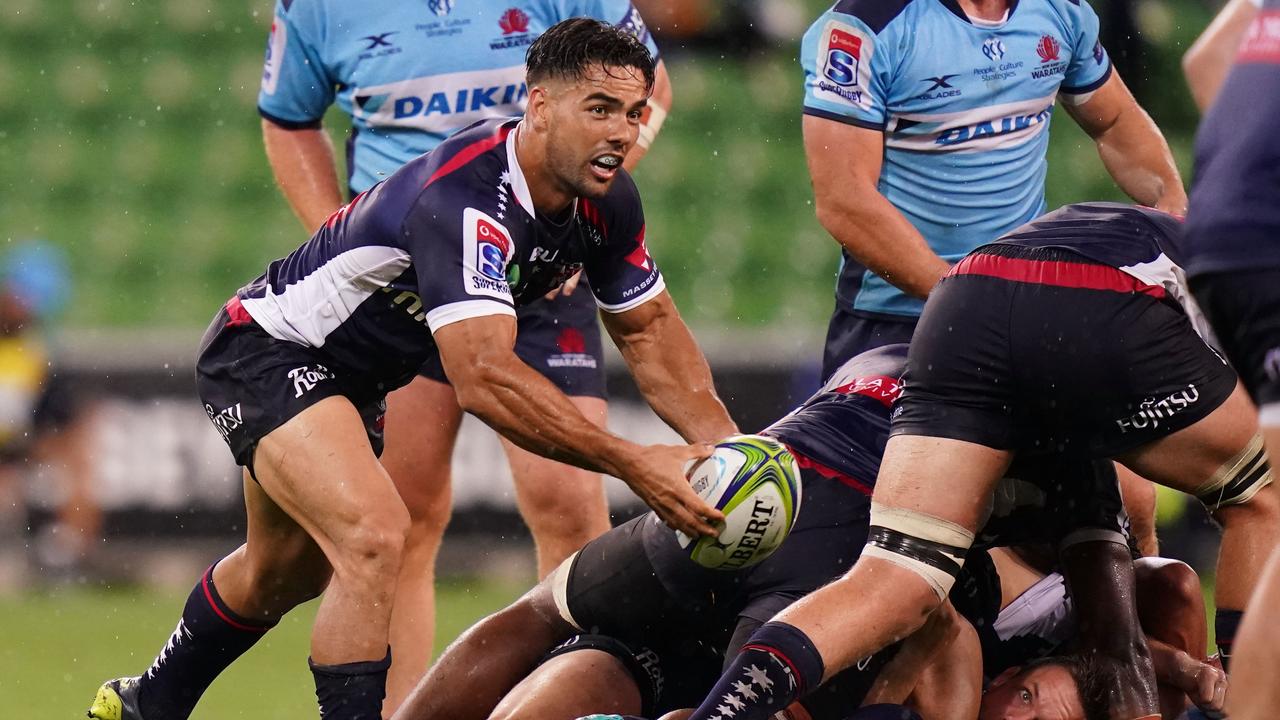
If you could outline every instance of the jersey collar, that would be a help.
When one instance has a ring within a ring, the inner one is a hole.
[[[508,182],[519,205],[532,217],[537,218],[527,181],[517,159],[516,147],[517,137],[523,125],[522,119],[506,137],[506,146],[508,173]]]
[[[977,26],[968,16],[960,6],[958,0],[938,0],[942,5],[960,19],[967,23]],[[1018,5],[1018,0],[1010,0],[1005,20],[1005,24],[1011,19]]]

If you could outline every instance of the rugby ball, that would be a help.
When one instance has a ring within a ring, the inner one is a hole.
[[[774,439],[757,435],[741,435],[728,438],[716,444],[713,454],[694,465],[687,474],[693,490],[710,505],[723,512],[725,519],[719,538],[703,537],[695,539],[677,531],[677,541],[695,563],[711,569],[732,571],[759,563],[775,551],[787,537],[798,515],[801,497],[798,466],[789,450]]]

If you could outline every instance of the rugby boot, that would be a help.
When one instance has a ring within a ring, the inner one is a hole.
[[[107,681],[100,687],[92,704],[87,713],[87,717],[94,720],[144,720],[138,708],[138,701],[140,689],[140,677],[125,677]]]

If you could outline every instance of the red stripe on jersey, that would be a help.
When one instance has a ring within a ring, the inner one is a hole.
[[[465,147],[438,168],[426,182],[424,188],[429,186],[436,181],[459,169],[466,164],[505,141],[512,128],[503,126],[499,128],[492,137],[477,141]]]
[[[976,254],[965,257],[949,272],[948,276],[975,275],[994,277],[1012,281],[1062,287],[1145,294],[1161,300],[1167,296],[1163,287],[1147,284],[1124,272],[1111,266],[1060,261],[1041,261],[984,254]]]
[[[241,299],[237,296],[234,296],[223,306],[229,317],[226,327],[237,327],[252,324],[254,321],[252,317],[243,306]]]
[[[588,200],[584,198],[579,200],[579,208],[583,216],[591,225],[599,230],[604,238],[608,238],[608,228],[601,218],[601,214],[598,207]]]
[[[886,407],[891,407],[901,394],[902,384],[899,379],[887,376],[877,375],[856,378],[850,382],[835,388],[834,392],[847,395],[856,394],[870,397],[879,401]]]
[[[865,483],[834,469],[821,464],[797,452],[788,446],[800,469],[808,469],[818,473],[822,477],[839,482],[848,486],[867,496],[871,496],[873,492],[872,487]]]

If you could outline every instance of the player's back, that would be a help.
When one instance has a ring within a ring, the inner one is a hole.
[[[1067,0],[1025,0],[1012,4],[1007,19],[997,24],[971,20],[950,0],[840,0],[808,30],[801,53],[806,75],[805,114],[884,132],[885,149],[878,190],[916,226],[934,251],[949,261],[1043,213],[1048,130],[1056,97],[1084,98],[1110,77],[1111,63],[1097,41],[1097,18],[1086,3]],[[922,306],[846,256],[838,294],[856,310],[905,315],[917,315]]]
[[[777,438],[799,454],[798,463],[826,477],[843,482],[869,494],[874,485],[889,433],[890,411],[902,388],[900,380],[905,368],[908,346],[895,343],[856,356],[845,363],[821,389],[790,414],[769,426],[761,433]]]

